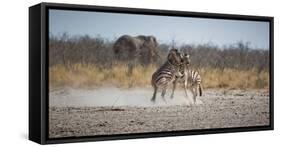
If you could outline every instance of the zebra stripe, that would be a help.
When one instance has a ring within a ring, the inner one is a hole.
[[[201,77],[198,71],[187,69],[186,68],[186,72],[188,72],[190,76],[187,77],[189,83],[190,81],[191,85],[196,85],[194,84],[199,85],[201,84]]]
[[[153,74],[152,81],[159,87],[163,87],[167,86],[167,85],[171,79],[172,79],[174,75],[172,70],[173,70],[170,64],[168,63],[164,64],[160,69]]]
[[[151,99],[151,101],[155,101],[156,95],[158,88],[161,88],[162,90],[162,97],[164,100],[164,94],[165,96],[167,86],[173,81],[174,81],[176,75],[179,75],[179,67],[182,62],[180,53],[177,50],[173,49],[169,52],[168,59],[168,60],[152,75],[151,84],[153,86],[154,90],[153,96]]]
[[[178,69],[180,70],[179,72],[183,73],[183,76],[179,77],[176,76],[175,80],[173,82],[173,90],[171,96],[171,98],[173,98],[174,92],[176,88],[176,84],[179,83],[184,83],[184,86],[186,95],[187,97],[187,89],[190,89],[193,95],[194,103],[196,100],[197,92],[199,89],[199,96],[202,96],[202,89],[201,82],[202,80],[200,75],[198,71],[190,69],[189,65],[190,63],[189,55],[184,54],[184,64]]]

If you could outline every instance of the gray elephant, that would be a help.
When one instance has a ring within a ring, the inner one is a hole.
[[[117,39],[117,40],[114,44],[113,48],[116,59],[120,61],[124,61],[128,63],[129,67],[129,74],[131,74],[133,67],[136,63],[140,63],[144,65],[155,62],[159,56],[157,47],[158,45],[156,38],[153,36],[145,36],[141,35],[134,37],[128,35],[124,35]]]

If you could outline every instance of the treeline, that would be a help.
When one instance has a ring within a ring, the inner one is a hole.
[[[261,49],[253,49],[249,47],[249,43],[239,42],[236,43],[231,45],[225,45],[225,46],[221,48],[215,45],[210,44],[194,45],[184,45],[180,47],[182,51],[189,53],[191,56],[192,64],[196,67],[201,68],[206,67],[222,69],[229,68],[243,70],[248,70],[254,68],[260,71],[263,70],[268,70],[269,68],[269,50]]]
[[[181,51],[185,52],[191,55],[191,61],[193,66],[197,68],[211,68],[224,69],[228,68],[242,70],[246,70],[254,68],[260,71],[268,71],[269,67],[269,51],[261,49],[253,49],[249,47],[249,43],[241,42],[236,42],[238,43],[221,47],[211,44],[201,44],[197,45],[191,44],[182,45],[178,47]],[[114,53],[112,48],[114,43],[113,41],[110,41],[99,36],[95,37],[91,37],[86,35],[82,36],[71,37],[65,34],[59,37],[51,36],[49,39],[49,66],[58,65],[63,65],[67,67],[76,64],[83,64],[81,65],[94,64],[100,67],[109,67],[113,64],[117,62],[114,58]],[[168,44],[160,44],[158,47],[159,54],[158,58],[153,64],[157,66],[161,65],[166,59],[167,54],[170,47]]]
[[[51,66],[59,64],[65,65],[66,67],[77,63],[82,64],[91,64],[104,65],[109,64],[111,63],[113,58],[114,58],[113,53],[112,47],[114,43],[103,38],[98,36],[94,38],[91,37],[87,35],[84,36],[70,37],[66,34],[64,34],[60,37],[51,36],[49,39],[49,65]]]

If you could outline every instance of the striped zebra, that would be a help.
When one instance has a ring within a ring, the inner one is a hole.
[[[152,76],[151,83],[154,89],[154,91],[151,101],[155,102],[157,90],[160,88],[162,89],[162,93],[161,95],[164,101],[165,101],[164,97],[166,92],[167,86],[174,81],[176,76],[182,76],[179,71],[179,65],[180,67],[183,62],[183,59],[181,54],[179,53],[177,49],[171,49],[169,52],[167,59],[167,60],[159,69],[154,72]]]
[[[194,103],[196,102],[196,98],[198,94],[198,90],[199,92],[199,96],[202,96],[202,89],[201,82],[202,80],[200,75],[198,71],[194,70],[193,71],[190,67],[190,57],[188,54],[184,54],[183,57],[183,63],[180,67],[179,69],[182,76],[176,76],[175,80],[173,82],[173,88],[171,96],[171,98],[173,98],[177,83],[182,83],[184,84],[184,88],[186,96],[186,97],[188,96],[187,91],[187,89],[191,90],[191,91],[193,95],[193,99]]]

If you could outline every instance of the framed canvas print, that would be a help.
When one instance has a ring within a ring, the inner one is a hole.
[[[138,138],[217,133],[268,130],[273,130],[273,17],[189,12],[96,6],[47,3],[41,3],[29,8],[29,139],[41,144]]]

